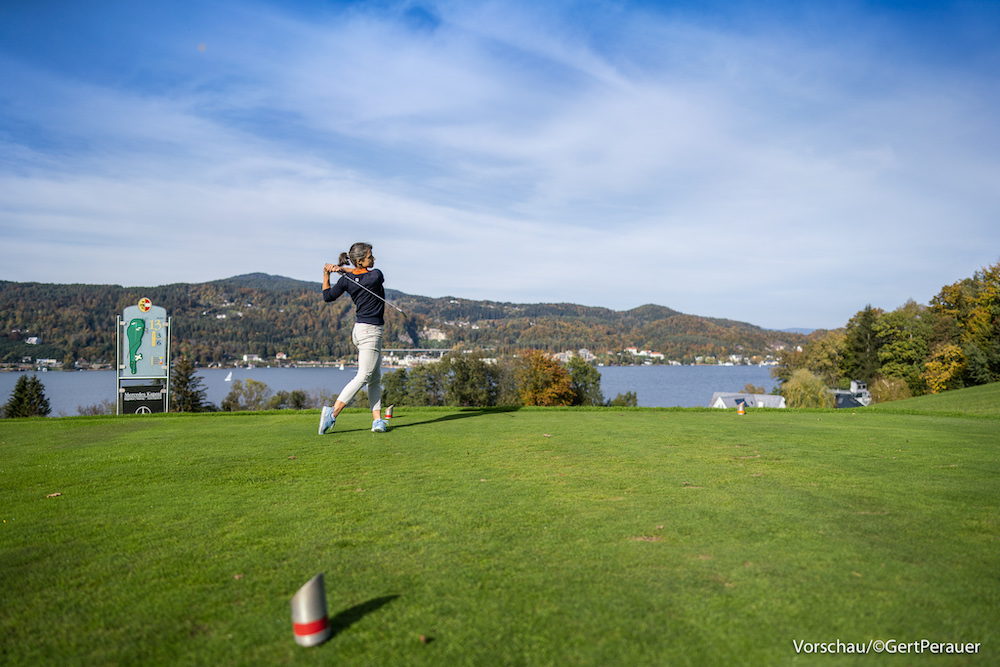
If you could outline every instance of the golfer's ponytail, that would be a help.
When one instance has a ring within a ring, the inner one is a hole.
[[[349,252],[345,252],[340,254],[338,261],[338,266],[344,266],[351,262],[357,267],[363,261],[372,247],[371,245],[363,242],[358,242],[351,246]]]

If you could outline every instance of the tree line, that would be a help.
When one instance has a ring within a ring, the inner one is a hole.
[[[115,320],[124,308],[144,297],[165,308],[172,319],[172,355],[189,357],[195,365],[232,364],[249,353],[271,360],[281,351],[292,361],[348,360],[355,353],[349,337],[353,321],[353,305],[345,297],[331,304],[322,303],[319,284],[262,274],[251,274],[212,282],[131,288],[112,285],[65,285],[0,281],[0,362],[15,363],[24,357],[57,359],[65,366],[115,363]],[[437,347],[490,350],[492,355],[510,356],[525,348],[554,352],[586,348],[599,355],[633,346],[662,353],[668,358],[692,364],[697,356],[723,358],[732,354],[764,357],[783,345],[804,344],[804,335],[771,331],[745,323],[687,315],[662,306],[648,305],[625,311],[568,304],[523,304],[414,296],[389,289],[386,294],[407,312],[406,318],[390,308],[386,313],[385,348]],[[430,330],[439,330],[448,340],[433,341]],[[630,362],[613,356],[604,363]],[[28,338],[41,338],[39,345],[28,345]]]
[[[875,401],[892,400],[1000,381],[1000,267],[999,263],[975,272],[973,276],[943,287],[927,306],[911,300],[890,312],[867,305],[859,311],[841,329],[814,333],[801,350],[786,348],[772,374],[783,385],[789,382],[797,371],[807,371],[820,378],[827,387],[848,388],[851,380],[866,382]]]
[[[595,367],[576,356],[564,364],[537,350],[525,350],[519,355],[502,359],[487,358],[479,354],[448,354],[441,361],[405,369],[398,369],[382,375],[382,405],[479,407],[496,406],[567,406],[576,405],[637,406],[636,392],[628,392],[606,401],[600,386],[601,376]],[[323,394],[309,395],[301,390],[272,392],[266,384],[256,380],[236,381],[219,407],[207,403],[203,384],[190,360],[182,356],[174,365],[171,380],[171,410],[188,412],[293,409],[313,409],[332,404],[337,396]],[[362,392],[353,399],[353,406],[367,407],[368,395]]]

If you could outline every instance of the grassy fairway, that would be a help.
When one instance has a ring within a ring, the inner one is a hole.
[[[600,665],[845,663],[851,656],[796,656],[793,642],[935,641],[981,643],[978,655],[868,655],[862,664],[995,664],[1000,658],[1000,418],[862,411],[770,411],[561,409],[476,410],[400,408],[388,434],[370,434],[367,414],[345,411],[331,435],[316,436],[317,413],[75,418],[0,421],[0,660],[10,664],[147,664]],[[299,586],[324,571],[335,636],[321,647],[304,649],[293,642],[289,600]]]

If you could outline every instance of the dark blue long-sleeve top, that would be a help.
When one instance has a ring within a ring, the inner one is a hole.
[[[384,277],[381,271],[377,269],[368,270],[360,269],[355,269],[340,275],[339,279],[329,288],[323,290],[323,297],[325,302],[332,302],[345,292],[349,294],[356,307],[356,322],[365,324],[384,325],[385,294],[384,289]],[[360,287],[357,282],[381,297],[377,298]]]

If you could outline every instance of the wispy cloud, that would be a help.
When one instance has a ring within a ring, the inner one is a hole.
[[[769,326],[839,326],[868,302],[891,309],[911,296],[921,300],[995,259],[998,166],[997,74],[983,63],[996,61],[997,49],[979,32],[960,54],[942,58],[910,42],[919,21],[843,8],[793,17],[766,15],[745,4],[725,23],[706,13],[624,4],[442,4],[346,5],[332,10],[221,3],[158,23],[139,13],[126,22],[126,30],[148,32],[69,65],[72,53],[39,56],[29,49],[0,47],[6,93],[0,93],[0,220],[5,248],[0,270],[7,279],[140,284],[205,280],[256,270],[313,280],[324,261],[360,238],[372,242],[393,287],[412,293],[519,301],[569,301],[623,309],[653,301],[687,312],[745,320]],[[99,15],[81,28],[97,45],[114,33]],[[964,17],[949,24],[952,44],[968,35]]]

